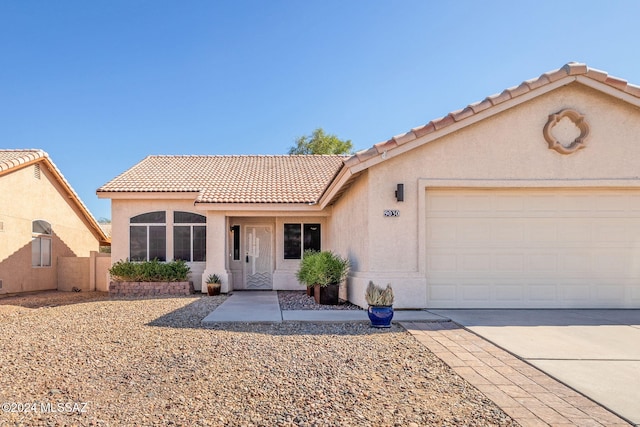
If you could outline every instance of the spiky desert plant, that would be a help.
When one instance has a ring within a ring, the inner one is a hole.
[[[373,281],[370,281],[365,293],[365,298],[368,304],[372,306],[392,306],[394,300],[394,296],[392,288],[390,284],[387,284],[386,288],[384,289],[374,284]]]

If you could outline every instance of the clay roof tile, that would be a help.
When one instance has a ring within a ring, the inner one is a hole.
[[[308,203],[317,202],[333,178],[342,167],[346,158],[338,155],[264,156],[191,156],[149,156],[131,168],[98,189],[98,192],[189,192],[198,193],[197,201],[208,203]]]

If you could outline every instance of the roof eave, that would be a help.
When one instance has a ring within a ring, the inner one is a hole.
[[[98,198],[103,199],[156,199],[160,198],[169,199],[187,199],[195,201],[202,193],[193,191],[176,192],[154,191],[106,191],[98,190],[96,193]]]
[[[91,213],[52,161],[46,156],[39,159],[39,161],[44,163],[49,171],[53,174],[55,178],[64,189],[68,196],[73,202],[74,204],[80,211],[88,223],[95,237],[97,238],[101,245],[111,245],[111,239],[107,236]]]

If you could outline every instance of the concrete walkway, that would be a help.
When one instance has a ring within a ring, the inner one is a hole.
[[[278,302],[277,291],[239,291],[234,293],[217,308],[202,320],[202,325],[207,326],[220,323],[237,322],[260,323],[278,323],[290,321],[295,322],[369,322],[367,311],[361,310],[281,310]],[[393,322],[406,321],[448,321],[448,319],[427,311],[419,310],[395,310]]]

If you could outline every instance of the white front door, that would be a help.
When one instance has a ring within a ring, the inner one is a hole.
[[[272,259],[273,238],[272,227],[269,225],[261,225],[257,226],[248,226],[244,227],[245,254],[244,261],[244,288],[255,290],[268,290],[272,289],[273,264]]]

